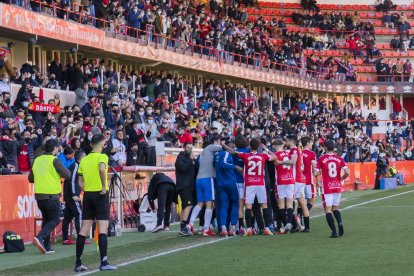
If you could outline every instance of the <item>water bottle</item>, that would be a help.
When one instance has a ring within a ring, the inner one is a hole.
[[[121,237],[122,235],[122,229],[120,223],[118,222],[115,227],[115,233],[116,237]]]

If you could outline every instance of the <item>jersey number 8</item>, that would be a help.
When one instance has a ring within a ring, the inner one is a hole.
[[[332,162],[331,162],[329,163],[328,164],[328,173],[329,177],[334,178],[337,176],[337,168],[336,163]]]

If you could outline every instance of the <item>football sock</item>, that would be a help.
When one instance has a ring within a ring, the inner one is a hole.
[[[307,217],[302,218],[304,219],[304,223],[305,229],[310,229],[310,219],[311,218]]]
[[[312,209],[313,205],[311,203],[307,203],[308,210],[310,211]]]
[[[341,212],[338,210],[334,210],[333,213],[335,217],[338,224],[338,225],[342,225],[342,221]]]
[[[245,209],[245,213],[246,223],[247,228],[251,228],[252,224],[251,222],[252,220],[252,213],[251,209]]]
[[[326,219],[328,224],[330,228],[333,233],[336,233],[336,228],[333,215],[332,213],[327,213],[326,215]]]
[[[244,218],[239,218],[239,228],[242,227],[244,228],[245,227],[244,222]]]
[[[81,260],[84,248],[86,237],[81,235],[79,235],[77,236],[76,247],[76,265],[80,265],[82,264]]]
[[[252,208],[254,218],[252,222],[252,226],[254,226],[254,221],[256,221],[257,225],[260,230],[263,230],[265,226],[264,225],[263,217],[261,208],[259,206],[255,206],[254,204],[253,209]]]
[[[271,217],[270,209],[269,208],[265,208],[263,209],[262,210],[264,221],[264,225],[265,227],[269,227],[271,222],[270,216]]]
[[[292,208],[288,208],[287,211],[287,223],[292,223],[293,215],[293,210]]]
[[[103,266],[108,264],[107,257],[107,245],[108,247],[107,239],[107,235],[105,234],[99,234],[98,238],[99,252],[100,250],[101,265]]]
[[[202,208],[197,205],[195,206],[194,207],[191,214],[190,221],[191,224],[194,224],[194,222],[198,216],[201,210],[201,209]]]
[[[280,211],[281,220],[284,226],[286,226],[286,209],[282,209],[278,211]]]
[[[206,209],[205,213],[204,230],[204,231],[208,231],[210,229],[210,225],[212,217],[213,211],[212,209]]]

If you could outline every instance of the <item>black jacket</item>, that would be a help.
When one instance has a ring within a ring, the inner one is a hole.
[[[175,182],[169,177],[163,173],[157,173],[155,174],[154,174],[149,183],[148,190],[148,199],[151,204],[155,199],[159,198],[158,197],[158,193],[157,193],[159,185],[171,185],[175,187]]]
[[[196,171],[195,166],[194,160],[193,160],[184,152],[180,152],[178,156],[177,157],[175,164],[176,172],[176,187],[177,191],[184,190],[188,190],[192,191],[194,190],[196,174],[195,171]]]
[[[69,170],[71,174],[71,175],[70,179],[66,179],[64,182],[64,201],[66,202],[73,201],[72,197],[75,196],[80,196],[80,189],[78,183],[78,176],[77,171],[78,173],[79,164],[76,162],[69,166]]]

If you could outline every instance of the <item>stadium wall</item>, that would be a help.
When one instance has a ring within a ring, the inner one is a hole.
[[[0,181],[2,188],[0,191],[0,233],[4,233],[6,230],[10,230],[22,236],[25,242],[29,242],[33,238],[34,232],[35,218],[40,218],[40,212],[37,207],[36,201],[34,197],[34,191],[33,184],[28,183],[27,175],[15,175],[11,176],[0,176]],[[156,171],[161,172],[165,171],[167,175],[175,179],[175,175],[172,168],[148,167],[147,170],[143,169],[128,167],[128,172],[124,172],[120,175],[124,180],[124,184],[126,188],[131,194],[136,193],[137,197],[146,193],[147,184],[152,173]],[[368,163],[348,163],[350,170],[350,175],[343,185],[343,190],[347,193],[356,189],[356,182],[363,182],[368,189],[373,189],[375,181],[375,172],[376,164],[372,162]],[[397,171],[403,174],[406,183],[414,183],[414,162],[410,161],[398,161],[390,163],[396,166]],[[130,175],[135,176],[134,170],[141,174],[145,174],[147,178],[138,180],[134,177]],[[41,221],[37,221],[37,230],[39,230],[41,225]],[[0,247],[4,246],[1,239],[0,241]],[[60,226],[56,231],[60,233]]]

